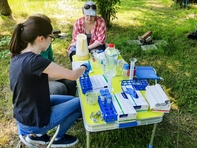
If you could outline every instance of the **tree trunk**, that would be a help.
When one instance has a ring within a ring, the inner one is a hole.
[[[12,15],[10,14],[12,13],[9,5],[7,0],[0,0],[1,1],[0,4],[0,14],[6,16]]]

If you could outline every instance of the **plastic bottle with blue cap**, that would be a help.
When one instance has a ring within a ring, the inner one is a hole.
[[[128,63],[125,63],[123,66],[122,75],[124,79],[128,79],[130,67]]]

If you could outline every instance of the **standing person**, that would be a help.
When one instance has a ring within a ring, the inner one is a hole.
[[[77,87],[76,85],[76,81],[65,79],[61,79],[59,80],[55,80],[49,81],[49,90],[51,95],[70,95],[75,96],[76,94]],[[46,51],[41,51],[40,55],[41,54],[44,57],[52,61],[53,63],[54,61],[52,46],[51,44],[50,44]],[[51,22],[50,18],[43,14],[38,14],[40,13],[36,14],[33,16],[37,16],[42,18],[50,22],[51,24]]]
[[[71,62],[72,60],[72,56],[76,54],[76,39],[78,34],[85,34],[87,37],[88,47],[89,51],[94,50],[92,49],[105,50],[106,32],[106,26],[105,21],[103,18],[96,15],[96,6],[94,2],[92,1],[87,1],[82,8],[82,13],[83,11],[84,16],[76,20],[76,21],[73,28],[72,38],[72,42],[70,46],[68,48],[68,52]]]
[[[44,144],[49,142],[49,137],[46,132],[58,125],[60,125],[60,129],[58,134],[51,147],[64,147],[71,146],[75,145],[78,141],[76,137],[65,134],[78,118],[81,114],[80,103],[79,98],[75,98],[72,96],[55,95],[49,96],[49,87],[48,80],[66,79],[75,80],[79,78],[84,72],[88,72],[89,68],[89,64],[82,64],[78,69],[72,70],[62,67],[48,59],[45,58],[40,55],[40,51],[45,51],[49,46],[54,38],[52,34],[52,27],[51,23],[40,17],[36,16],[31,16],[23,23],[18,24],[15,29],[9,45],[9,49],[12,55],[9,72],[10,86],[11,90],[13,93],[14,117],[17,121],[17,123],[23,131],[28,133],[32,133],[32,135],[28,135],[26,139],[28,141],[34,143]]]

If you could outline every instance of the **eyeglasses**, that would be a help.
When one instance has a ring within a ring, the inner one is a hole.
[[[84,7],[84,9],[88,10],[89,8],[90,10],[90,6],[93,10],[96,10],[96,5],[92,5],[86,4]]]
[[[51,42],[53,42],[55,39],[55,37],[51,35],[49,35],[47,36],[51,38]]]

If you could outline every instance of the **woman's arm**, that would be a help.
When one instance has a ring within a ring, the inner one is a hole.
[[[89,50],[94,49],[102,44],[99,44],[99,43],[95,41],[94,43],[88,46],[88,48]]]
[[[85,66],[82,66],[74,70],[70,70],[66,68],[62,67],[57,64],[53,62],[52,62],[45,68],[46,69],[42,72],[48,74],[49,76],[49,80],[54,80],[63,79],[76,80],[85,72],[86,68]]]

